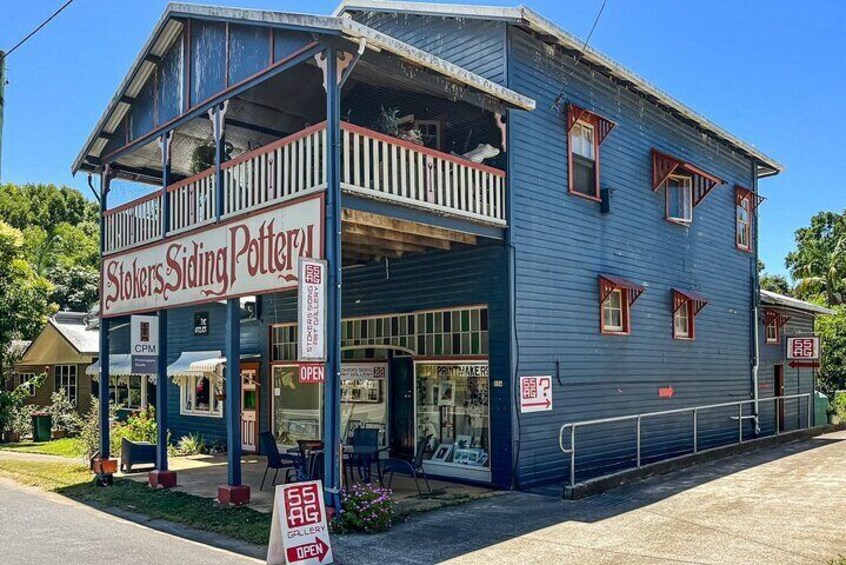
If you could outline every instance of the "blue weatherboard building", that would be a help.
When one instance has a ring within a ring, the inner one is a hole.
[[[758,180],[781,172],[780,164],[590,47],[579,57],[583,42],[529,9],[379,1],[349,1],[329,17],[171,3],[72,166],[74,170],[100,175],[102,183],[103,269],[101,364],[115,377],[129,371],[129,315],[159,315],[161,356],[154,392],[161,430],[176,438],[197,432],[229,453],[229,483],[220,488],[221,501],[244,501],[239,454],[259,451],[259,433],[269,431],[282,449],[306,440],[324,441],[326,494],[332,499],[340,480],[338,446],[359,429],[376,429],[383,457],[411,460],[420,453],[427,475],[521,489],[604,475],[636,464],[637,429],[630,420],[578,427],[576,455],[567,454],[573,422],[748,400],[733,406],[702,410],[695,425],[689,411],[640,423],[641,464],[773,432],[774,403],[753,402],[774,395],[774,366],[783,365],[787,323],[759,297],[757,263]],[[326,259],[320,304],[326,321],[325,383],[309,382],[299,374],[298,265],[309,258]],[[781,418],[785,430],[803,426],[808,404],[784,399],[797,418]],[[813,370],[807,368],[793,388],[780,384],[783,394],[813,393]],[[798,302],[788,307],[807,333],[817,312]],[[159,480],[168,472],[165,446],[159,446]]]

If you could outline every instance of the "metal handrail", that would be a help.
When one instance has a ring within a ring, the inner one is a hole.
[[[738,414],[730,419],[738,419],[738,444],[743,442],[743,421],[749,419],[757,419],[756,415],[743,416],[743,405],[771,401],[775,402],[775,435],[780,435],[781,431],[780,413],[777,402],[794,399],[807,398],[807,427],[811,428],[811,402],[812,396],[809,392],[762,399],[753,399],[652,412],[598,419],[567,423],[561,426],[559,433],[559,446],[562,452],[570,456],[570,487],[575,486],[576,432],[576,428],[626,421],[636,421],[636,462],[637,468],[641,468],[641,423],[643,419],[685,413],[693,413],[693,453],[698,453],[698,415],[700,411],[738,406]],[[566,448],[564,444],[564,434],[569,428],[570,434],[570,447]]]

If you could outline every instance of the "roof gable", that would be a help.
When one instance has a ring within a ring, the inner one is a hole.
[[[90,363],[93,357],[98,356],[99,346],[99,332],[95,330],[85,330],[84,322],[79,323],[74,319],[69,319],[58,314],[62,319],[57,323],[53,317],[37,337],[32,342],[16,366],[34,366],[64,364],[79,364]],[[98,345],[92,351],[92,343]]]

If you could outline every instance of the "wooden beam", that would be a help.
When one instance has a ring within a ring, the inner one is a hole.
[[[374,253],[378,253],[381,250],[387,250],[405,253],[409,252],[418,253],[427,251],[427,247],[403,242],[387,240],[380,240],[370,237],[351,234],[344,234],[343,239],[344,243],[350,243],[365,246],[374,250]]]
[[[348,251],[354,254],[363,255],[374,257],[374,260],[378,260],[384,257],[397,258],[402,256],[403,252],[394,250],[384,249],[376,249],[370,246],[357,244],[349,242],[346,242],[342,244],[342,251]]]
[[[342,213],[342,221],[351,224],[357,224],[380,228],[393,231],[437,239],[442,239],[457,243],[474,245],[478,242],[475,235],[455,231],[447,229],[389,217],[362,211],[343,208]]]
[[[343,223],[343,233],[347,234],[363,236],[377,240],[395,241],[399,242],[425,246],[443,250],[448,250],[452,247],[449,240],[441,239],[385,229],[376,227],[359,224]]]

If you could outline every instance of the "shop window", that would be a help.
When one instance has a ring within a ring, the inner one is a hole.
[[[141,405],[142,395],[141,391],[142,387],[141,381],[143,377],[139,375],[131,375],[112,379],[110,386],[110,399],[116,406],[131,409],[138,409]]]
[[[387,365],[380,363],[350,363],[342,365],[341,382],[341,437],[348,441],[353,438],[357,429],[369,429],[377,431],[379,445],[387,445],[387,401],[386,386]]]
[[[655,192],[663,188],[665,189],[665,217],[668,221],[688,226],[693,220],[693,211],[715,187],[724,184],[722,180],[685,161],[652,149],[653,170],[652,187]]]
[[[782,330],[790,319],[789,317],[785,316],[774,310],[765,310],[764,313],[765,337],[765,343],[771,345],[780,345]]]
[[[271,367],[272,381],[272,392],[273,430],[277,443],[293,447],[298,440],[322,440],[322,411],[323,385],[311,383],[299,383],[297,365],[275,365]]]
[[[683,340],[691,340],[695,339],[695,318],[707,304],[707,299],[702,295],[694,291],[687,290],[673,289],[673,338]]]
[[[627,335],[631,333],[630,316],[630,308],[644,290],[644,287],[622,278],[611,275],[600,275],[599,279],[600,299],[600,321],[601,333],[612,335]]]
[[[490,468],[489,453],[490,430],[489,411],[489,371],[487,362],[472,363],[420,362],[415,365],[416,377],[416,441],[427,441],[423,456],[428,464],[448,468],[443,473],[450,474],[449,469],[486,469]]]
[[[569,193],[594,200],[600,200],[600,145],[614,126],[613,122],[577,106],[571,104],[567,106],[568,118],[568,166],[569,174],[568,189]]]
[[[223,410],[222,383],[221,379],[214,377],[192,375],[183,377],[180,386],[180,395],[181,399],[180,412],[183,415],[215,417],[222,417]]]
[[[70,403],[76,406],[77,402],[77,393],[78,389],[77,376],[77,365],[55,365],[55,388],[56,392],[63,392]]]

